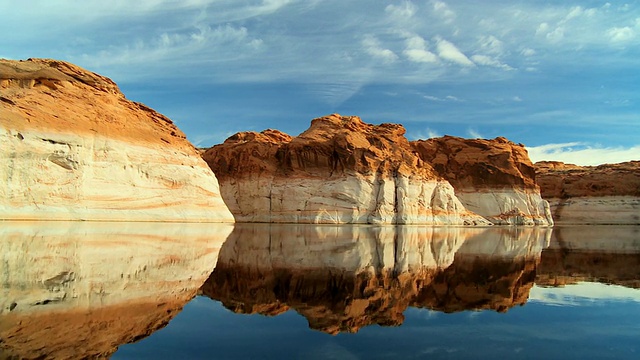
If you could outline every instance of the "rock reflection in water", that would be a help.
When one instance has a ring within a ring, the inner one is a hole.
[[[502,311],[525,302],[535,277],[535,270],[542,250],[548,243],[551,232],[549,228],[484,228],[395,226],[338,226],[237,224],[234,230],[222,247],[216,268],[202,288],[203,294],[220,301],[228,308],[239,313],[259,313],[267,315],[277,315],[291,308],[306,317],[311,328],[334,334],[341,332],[357,332],[361,327],[373,324],[399,326],[404,320],[403,312],[410,306],[449,312],[471,309],[491,309]]]
[[[220,247],[232,229],[232,225],[147,223],[30,222],[3,222],[0,228],[0,357],[37,358],[78,358],[107,356],[115,351],[119,345],[139,339],[166,325],[195,294],[215,265]]]
[[[541,263],[537,271],[536,284],[544,286],[561,286],[583,282],[597,282],[640,289],[640,226],[590,226],[586,232],[584,227],[574,227],[559,227],[555,229],[549,247],[543,250]]]

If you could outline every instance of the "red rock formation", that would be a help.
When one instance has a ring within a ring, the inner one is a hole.
[[[203,153],[203,157],[220,179],[223,198],[238,221],[336,223],[426,223],[449,224],[489,224],[474,212],[487,218],[493,223],[549,224],[545,209],[533,179],[533,170],[524,149],[501,138],[494,140],[465,140],[449,137],[442,140],[411,143],[405,138],[405,128],[396,124],[369,125],[357,117],[334,114],[313,120],[308,130],[293,138],[278,131],[239,133]],[[460,203],[458,194],[491,193],[499,191],[501,196],[493,196],[490,206],[477,205],[472,195]]]
[[[535,164],[536,170],[536,179],[540,187],[542,196],[550,202],[554,219],[559,222],[564,223],[619,224],[640,224],[640,161],[633,161],[617,164],[607,164],[596,166],[580,166],[558,162],[539,162]]]
[[[535,163],[536,179],[540,187],[541,193],[544,198],[558,198],[563,199],[575,197],[625,196],[640,197],[640,161],[634,161],[615,164],[605,164],[597,166],[581,166],[552,161],[544,161]]]
[[[482,139],[466,139],[449,136],[411,142],[412,147],[419,153],[421,158],[435,168],[438,174],[449,181],[457,191],[469,191],[473,192],[482,190],[491,191],[499,189],[509,189],[537,191],[538,187],[535,182],[535,170],[526,150],[522,144],[516,144],[503,137],[499,137],[492,140]]]
[[[26,61],[0,60],[0,184],[0,219],[171,221],[234,221],[219,195],[217,180],[184,135],[168,118],[144,105],[127,99],[110,79],[65,62],[47,59],[30,59]]]
[[[514,143],[501,136],[492,140],[480,139],[465,139],[449,136],[412,142],[412,146],[424,161],[432,165],[439,176],[443,177],[453,185],[456,191],[456,195],[468,209],[485,217],[495,224],[553,224],[549,211],[548,205],[540,196],[539,189],[535,182],[535,170],[523,145]]]

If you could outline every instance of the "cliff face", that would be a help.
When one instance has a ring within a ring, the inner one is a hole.
[[[313,120],[308,130],[294,138],[275,130],[268,130],[261,133],[239,133],[204,152],[203,157],[220,180],[222,196],[237,220],[243,222],[351,223],[489,224],[494,223],[549,224],[548,220],[539,210],[545,208],[532,197],[528,203],[522,203],[505,196],[498,213],[471,211],[461,202],[454,185],[431,164],[431,159],[423,155],[431,150],[410,143],[404,136],[405,130],[401,125],[385,124],[376,126],[364,123],[357,116],[345,117],[334,114]],[[535,187],[528,188],[529,179],[522,179],[510,187],[521,189],[523,194],[536,194]],[[494,175],[484,169],[483,177],[491,181]]]
[[[0,357],[33,359],[38,358],[70,359],[108,357],[122,344],[135,341],[166,325],[195,294],[215,266],[220,247],[232,230],[232,224],[119,223],[83,222],[4,222],[0,230],[0,351]]]
[[[239,313],[259,313],[272,316],[293,309],[305,317],[311,328],[333,334],[341,332],[357,332],[360,328],[373,324],[396,327],[404,321],[403,312],[410,306],[450,312],[472,309],[486,309],[506,311],[513,306],[526,303],[540,253],[547,243],[552,229],[530,227],[516,231],[510,228],[384,227],[358,226],[354,227],[297,225],[237,224],[233,232],[222,246],[216,268],[202,288],[203,293]]]
[[[467,209],[483,216],[495,224],[553,224],[547,202],[541,198],[539,189],[535,182],[535,170],[523,145],[511,142],[501,137],[492,140],[478,139],[468,139],[446,136],[439,138],[412,142],[412,147],[419,153],[421,158],[433,166],[439,176],[443,177],[453,185],[456,195]]]
[[[168,118],[139,103],[128,101],[111,80],[68,63],[54,60],[32,59],[25,61],[0,60],[0,140],[0,180],[5,186],[0,187],[0,219],[114,220],[205,221],[234,221],[221,198],[216,178],[184,135]]]
[[[535,164],[537,181],[540,186],[542,196],[549,201],[554,219],[559,223],[600,224],[640,224],[640,161],[632,161],[624,163],[593,166],[580,166],[558,162],[539,162]]]

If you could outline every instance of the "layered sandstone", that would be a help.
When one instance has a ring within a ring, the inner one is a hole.
[[[596,166],[580,166],[558,162],[536,162],[536,177],[541,189],[542,196],[549,201],[554,219],[559,223],[574,224],[640,224],[640,161],[633,161],[617,164],[607,164]]]
[[[221,199],[216,178],[184,135],[169,119],[142,104],[127,100],[112,80],[65,62],[45,59],[31,59],[26,61],[0,60],[0,183],[0,219],[23,219],[159,221],[234,221],[232,216]]]
[[[284,224],[236,224],[233,232],[222,247],[216,268],[202,288],[203,293],[239,313],[257,313],[274,316],[292,309],[307,318],[310,327],[327,333],[354,332],[371,324],[398,326],[404,321],[403,313],[409,306],[449,312],[471,309],[488,309],[503,311],[526,302],[535,274],[535,269],[540,253],[548,244],[551,228],[480,228],[412,226],[403,227],[355,226],[348,227]]]
[[[534,172],[513,171],[525,179],[510,180],[495,189],[503,190],[508,187],[512,192],[495,193],[488,212],[481,206],[474,210],[466,208],[453,184],[431,164],[431,158],[426,155],[430,150],[427,146],[412,144],[404,137],[405,130],[401,125],[393,124],[369,125],[357,117],[334,114],[312,120],[310,128],[295,138],[276,130],[239,133],[204,152],[202,156],[219,178],[222,196],[237,220],[243,222],[443,224],[477,225],[502,224],[550,224],[551,220],[544,212],[545,208],[530,177]],[[499,180],[487,165],[480,176],[490,182]],[[506,159],[507,163],[499,166],[520,166],[519,161],[529,162],[525,152],[525,158]],[[504,162],[502,157],[495,159],[487,155],[487,161]],[[481,187],[478,192],[490,191],[495,188]],[[475,151],[486,151],[475,147]]]
[[[416,141],[411,144],[423,160],[431,164],[437,173],[453,185],[456,195],[467,209],[483,216],[495,224],[505,224],[546,225],[553,224],[548,203],[542,199],[539,189],[535,181],[535,170],[523,145],[514,143],[502,137],[491,140],[481,139],[466,139],[449,136]]]
[[[135,341],[166,325],[195,294],[215,266],[220,247],[232,230],[232,224],[119,223],[83,222],[4,222],[0,230],[0,346],[0,358],[46,358],[65,359],[109,357],[121,344]]]

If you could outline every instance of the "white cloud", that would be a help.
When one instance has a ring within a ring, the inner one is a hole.
[[[482,139],[485,137],[476,130],[471,128],[470,128],[466,130],[469,137],[476,139]]]
[[[410,61],[418,63],[434,63],[438,62],[438,57],[433,53],[427,50],[427,44],[425,40],[421,37],[417,35],[413,35],[405,40],[406,47],[403,53]]]
[[[523,48],[520,53],[524,56],[526,57],[530,57],[536,54],[536,51],[534,49],[528,48]]]
[[[567,163],[585,166],[590,166],[608,163],[616,163],[634,160],[640,160],[640,144],[629,148],[617,147],[602,147],[580,142],[565,143],[549,144],[539,146],[527,147],[530,159],[534,162],[541,161],[559,161]]]
[[[441,16],[445,23],[450,23],[454,21],[456,17],[456,13],[450,9],[448,5],[444,2],[440,1],[434,1],[433,4],[433,8],[435,12]]]
[[[548,33],[549,29],[549,24],[545,22],[541,23],[540,23],[536,31],[536,35],[545,35]]]
[[[546,36],[547,39],[552,42],[558,42],[564,39],[565,28],[561,26],[559,26],[552,31],[547,33]]]
[[[189,33],[172,33],[166,32],[148,39],[138,39],[130,43],[121,44],[104,49],[95,54],[86,54],[82,56],[83,62],[89,66],[105,66],[143,64],[152,65],[162,61],[175,60],[183,61],[185,57],[198,52],[217,50],[216,55],[216,61],[223,61],[230,56],[237,58],[240,52],[247,56],[250,52],[259,50],[263,43],[261,39],[251,37],[246,27],[234,27],[230,25],[224,25],[213,28],[206,26],[198,26]]]
[[[417,10],[417,8],[412,2],[408,1],[403,1],[400,5],[396,5],[390,4],[385,8],[385,12],[395,17],[400,18],[410,18],[414,16]]]
[[[436,131],[428,127],[424,131],[412,132],[413,133],[407,135],[409,138],[409,140],[413,141],[421,139],[427,139],[441,137],[442,135]]]
[[[429,101],[440,102],[450,101],[455,102],[463,102],[464,100],[452,95],[448,95],[443,98],[430,95],[425,95],[422,97]]]
[[[523,101],[519,96],[515,96],[511,99],[515,102],[521,102]]]
[[[510,66],[502,63],[498,60],[489,56],[483,55],[473,55],[471,58],[476,64],[480,65],[493,67],[498,68],[500,68],[504,70],[512,70],[514,69]]]
[[[576,6],[572,7],[566,17],[565,16],[565,21],[567,21],[580,16],[584,13],[583,8],[580,6]]]
[[[371,35],[366,35],[362,41],[362,45],[366,53],[386,63],[390,63],[394,62],[398,60],[398,56],[394,52],[389,49],[383,48],[380,44],[378,39]]]
[[[503,54],[505,46],[503,42],[494,36],[490,35],[488,36],[482,36],[479,40],[480,49],[484,53],[499,55]]]
[[[435,39],[437,43],[436,47],[440,58],[456,63],[463,66],[475,66],[473,62],[465,55],[452,43],[438,36]]]
[[[625,26],[627,27],[615,27],[608,29],[606,33],[610,40],[614,42],[625,42],[631,40],[635,38],[635,31],[631,27]]]

